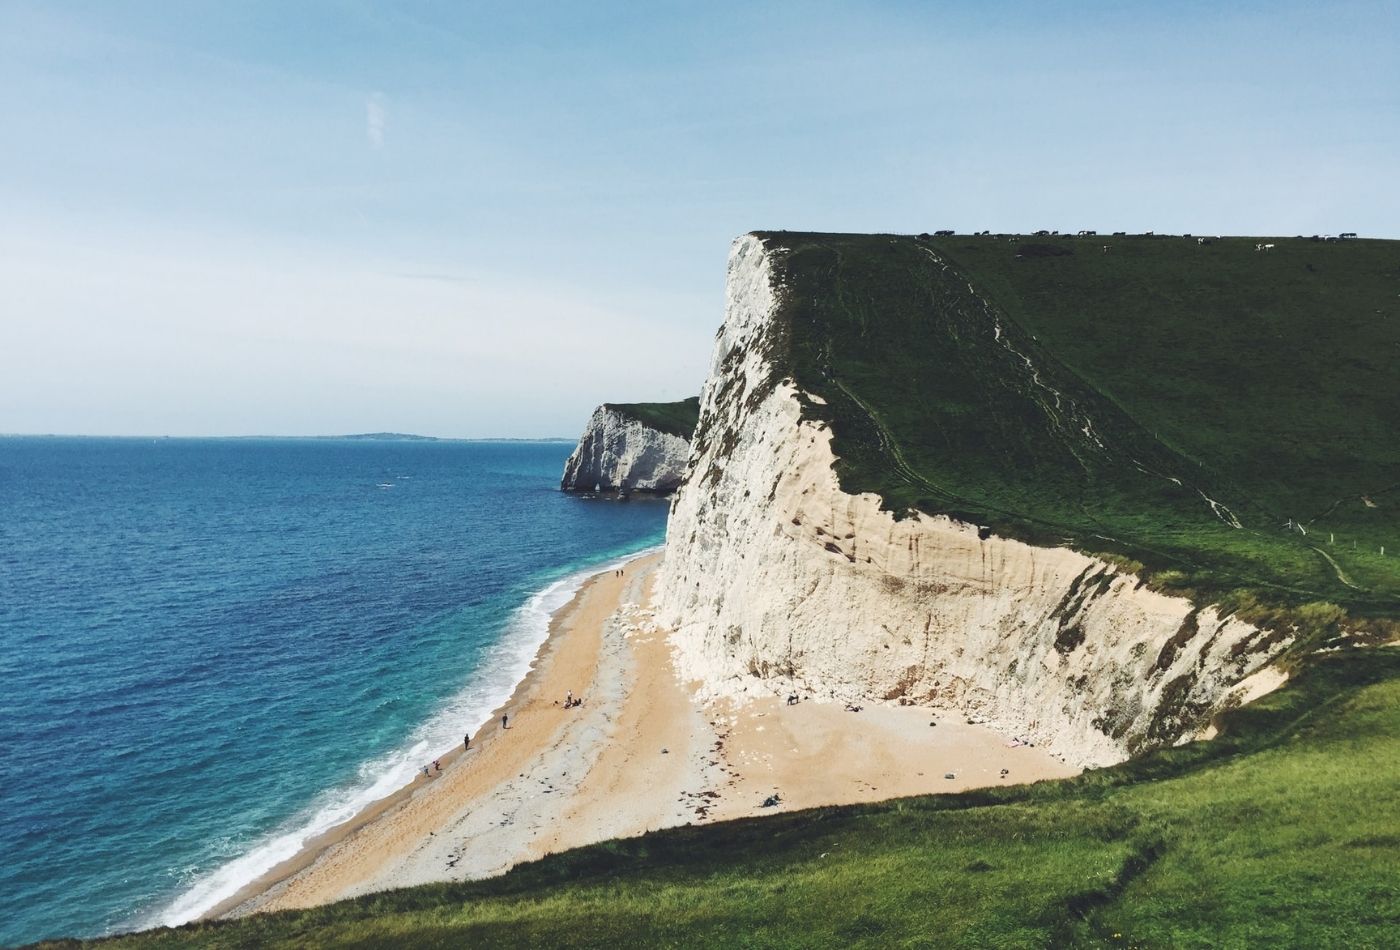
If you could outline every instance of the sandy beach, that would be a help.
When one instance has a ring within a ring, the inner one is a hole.
[[[552,619],[550,633],[531,671],[488,725],[472,736],[471,749],[441,750],[442,771],[424,777],[325,835],[206,915],[212,917],[305,907],[391,888],[495,875],[523,861],[609,838],[631,836],[671,825],[712,822],[827,804],[844,804],[1070,776],[1078,771],[1039,750],[949,714],[916,707],[868,706],[855,713],[836,703],[806,701],[791,705],[776,697],[701,706],[691,685],[677,681],[666,632],[657,628],[646,605],[660,554],[651,554],[595,576]],[[568,693],[585,700],[581,706],[564,708]]]

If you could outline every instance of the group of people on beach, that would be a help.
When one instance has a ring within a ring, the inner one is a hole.
[[[563,707],[569,709],[581,707],[584,701],[582,697],[574,697],[572,690],[568,690]],[[432,767],[426,766],[421,767],[421,774],[426,777],[442,771],[440,760],[433,760]],[[469,752],[471,748],[471,738],[470,733],[464,733],[463,742],[463,753]],[[501,729],[509,729],[509,713],[504,713],[501,718]],[[556,700],[555,705],[559,705]]]
[[[568,690],[562,708],[569,709],[581,707],[584,701],[582,697],[574,697],[572,690]],[[426,777],[442,771],[440,760],[434,760],[431,767],[425,765],[421,769],[421,775]],[[471,738],[470,733],[465,733],[463,739],[463,753],[471,751]],[[501,729],[509,729],[509,714],[503,714],[501,720]],[[613,573],[617,577],[625,577],[625,569],[615,569]],[[795,700],[789,699],[790,704]],[[557,700],[554,705],[559,705]]]

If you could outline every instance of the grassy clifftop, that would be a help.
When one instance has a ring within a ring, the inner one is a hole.
[[[688,440],[693,436],[699,415],[699,396],[675,402],[663,403],[606,403],[602,408],[617,412],[626,417],[639,421],[653,429]]]
[[[1146,563],[1163,583],[1219,595],[1249,590],[1292,604],[1323,600],[1344,605],[1355,614],[1393,615],[1400,593],[1400,388],[1400,241],[1225,238],[1206,244],[1180,237],[915,237],[767,232],[758,235],[775,254],[783,284],[777,363],[826,402],[807,411],[832,423],[843,488],[880,493],[892,509],[951,513],[1036,541],[1120,555]]]

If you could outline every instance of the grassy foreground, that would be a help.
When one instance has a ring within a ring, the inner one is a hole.
[[[958,795],[906,799],[873,806],[829,808],[700,828],[682,828],[559,854],[490,881],[400,890],[314,909],[135,935],[102,942],[103,947],[505,946],[986,947],[1388,947],[1400,931],[1400,688],[1400,650],[1385,648],[1342,653],[1317,662],[1281,691],[1222,718],[1220,739],[1157,753],[1070,781]]]

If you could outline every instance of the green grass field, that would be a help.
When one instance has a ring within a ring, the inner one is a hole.
[[[501,946],[984,947],[1394,947],[1400,927],[1400,681],[1400,650],[1355,650],[1316,662],[1281,691],[1223,717],[1218,740],[1160,752],[1070,781],[804,812],[698,828],[681,828],[552,856],[491,881],[413,888],[301,911],[143,934],[104,942],[107,947]]]
[[[699,396],[675,402],[665,403],[606,403],[604,408],[613,410],[625,416],[640,421],[654,429],[689,440],[694,433],[699,415]]]
[[[771,357],[805,389],[827,400],[806,410],[832,423],[843,488],[880,493],[892,509],[952,513],[1031,540],[1111,553],[1141,562],[1170,584],[1212,599],[1241,589],[1287,605],[1327,600],[1359,616],[1393,616],[1400,593],[1400,338],[1400,242],[1231,238],[1204,245],[1179,237],[1066,238],[914,237],[767,232],[786,284],[780,308],[787,333]]]

